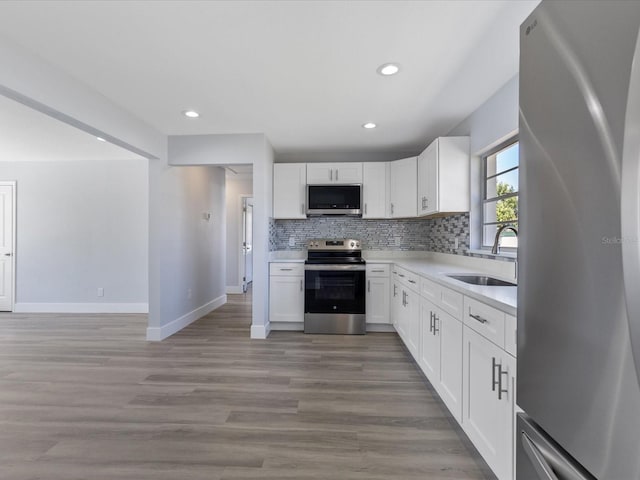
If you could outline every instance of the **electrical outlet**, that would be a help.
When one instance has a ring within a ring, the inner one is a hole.
[[[295,245],[295,237],[291,236],[290,238],[289,236],[289,240],[288,244],[290,247],[294,247]]]
[[[395,246],[400,246],[401,242],[401,238],[397,236],[395,237],[394,238],[394,242]]]
[[[454,240],[454,248],[456,251],[459,247],[459,239],[456,237]]]
[[[103,297],[104,295],[104,288],[100,287],[98,288],[97,289],[97,296],[99,297]]]

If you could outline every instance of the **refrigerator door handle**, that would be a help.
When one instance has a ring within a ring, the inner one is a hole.
[[[637,286],[640,282],[640,191],[638,186],[640,179],[640,37],[638,37],[633,60],[628,92],[622,163],[621,186],[621,243],[624,279],[626,307],[633,353],[638,381],[640,382],[640,298],[637,294]]]
[[[559,480],[551,467],[544,457],[526,433],[522,432],[521,435],[521,439],[525,453],[526,453],[538,475],[541,480]]]

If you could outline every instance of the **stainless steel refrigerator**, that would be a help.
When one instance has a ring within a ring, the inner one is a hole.
[[[518,416],[516,435],[517,480],[559,479],[640,480],[640,48],[638,36],[640,25],[640,1],[544,1],[538,6],[521,27],[520,48],[520,181],[517,403],[527,414]]]

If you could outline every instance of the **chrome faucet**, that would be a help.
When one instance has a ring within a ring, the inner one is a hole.
[[[518,236],[518,232],[516,228],[512,225],[506,224],[507,225],[503,225],[498,228],[496,233],[494,243],[491,252],[493,254],[498,254],[500,249],[499,243],[501,234],[505,230],[511,230],[515,233],[516,237]]]

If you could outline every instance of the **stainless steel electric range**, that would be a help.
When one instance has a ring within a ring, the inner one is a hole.
[[[365,262],[362,257],[360,241],[351,239],[325,240],[318,239],[307,242],[308,257],[305,263],[305,304],[304,333],[339,334],[366,334],[365,303]]]

